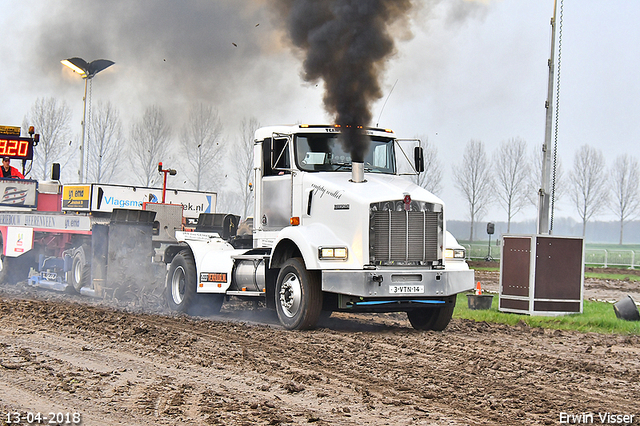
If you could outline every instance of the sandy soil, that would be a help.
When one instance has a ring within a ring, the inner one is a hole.
[[[631,414],[635,425],[640,417],[640,338],[636,336],[601,335],[537,329],[523,325],[512,327],[455,319],[444,332],[414,332],[403,314],[367,315],[335,314],[314,331],[294,332],[281,329],[273,312],[247,304],[226,304],[218,317],[194,318],[168,313],[159,300],[151,298],[141,303],[96,300],[18,286],[0,286],[0,414],[6,423],[8,413],[18,412],[26,417],[19,424],[27,424],[26,413],[80,413],[83,425],[268,425],[289,424],[350,425],[514,425],[561,424],[561,413],[594,415],[594,424],[601,424],[597,413]],[[600,284],[588,287],[604,298],[613,297]],[[623,281],[611,287],[626,293],[635,287]]]

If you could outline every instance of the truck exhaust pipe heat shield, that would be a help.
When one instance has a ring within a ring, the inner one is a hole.
[[[366,182],[364,178],[364,164],[363,162],[359,162],[353,161],[352,164],[352,177],[351,182],[358,183]]]

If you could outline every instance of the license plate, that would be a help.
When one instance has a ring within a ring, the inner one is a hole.
[[[424,293],[424,285],[389,285],[389,294],[420,294]]]

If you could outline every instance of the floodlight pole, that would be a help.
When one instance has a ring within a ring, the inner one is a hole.
[[[84,168],[85,146],[86,120],[86,104],[88,80],[92,79],[97,73],[114,64],[113,61],[101,59],[95,60],[89,63],[77,57],[66,59],[61,61],[61,63],[80,75],[85,81],[85,85],[83,101],[82,137],[81,138],[81,153],[79,173],[79,179],[80,183],[84,183]]]
[[[84,78],[85,82],[84,94],[83,101],[83,109],[82,126],[81,147],[81,151],[79,171],[79,182],[84,184],[84,174],[83,172],[84,168],[85,146],[85,137],[86,129],[85,131],[86,115],[86,105],[87,89],[89,78],[85,76]]]
[[[555,43],[556,23],[556,14],[557,0],[554,0],[554,12],[551,21],[552,30],[551,43],[551,54],[548,63],[549,68],[548,93],[547,99],[545,103],[546,109],[546,117],[545,138],[543,147],[542,176],[541,187],[539,191],[538,216],[537,234],[550,234],[549,220],[550,206],[551,155],[551,144],[553,112],[552,99],[553,101],[554,75]]]

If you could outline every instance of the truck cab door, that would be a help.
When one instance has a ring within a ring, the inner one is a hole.
[[[266,231],[277,231],[289,225],[292,214],[292,198],[293,178],[291,158],[291,136],[274,134],[271,139],[265,139],[263,146],[263,167],[264,171],[262,185],[263,191],[261,199],[261,228]]]

